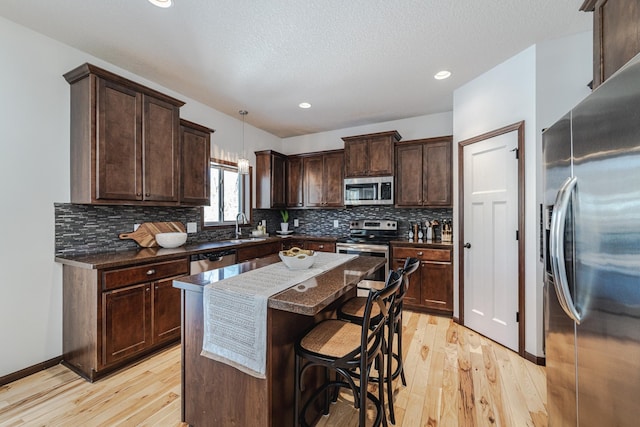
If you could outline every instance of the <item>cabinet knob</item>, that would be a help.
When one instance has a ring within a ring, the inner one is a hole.
[[[150,269],[145,273],[148,275],[152,275],[156,273],[155,269]]]
[[[324,245],[320,244],[322,245],[319,245],[319,249],[324,249]]]
[[[144,290],[147,292],[151,291],[150,290],[150,288],[148,287]]]
[[[148,197],[150,196],[150,193],[145,193],[145,196]]]
[[[142,193],[138,192],[137,191],[136,196],[141,196],[141,194]]]
[[[159,286],[157,285],[155,285],[155,290],[158,290],[159,288]]]
[[[418,256],[422,256],[423,254],[423,252],[421,251],[419,252],[417,252],[417,254]]]

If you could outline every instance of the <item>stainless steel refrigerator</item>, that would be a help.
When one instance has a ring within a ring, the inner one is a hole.
[[[640,54],[627,64],[577,106],[543,133],[544,181],[543,237],[545,242],[545,347],[547,382],[547,403],[550,426],[640,426]]]

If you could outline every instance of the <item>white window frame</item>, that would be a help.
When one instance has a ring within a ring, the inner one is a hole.
[[[210,175],[215,170],[219,175],[218,185],[219,207],[219,218],[224,218],[224,190],[223,171],[228,171],[237,172],[238,168],[236,163],[221,161],[215,159],[211,159],[209,171]],[[238,195],[239,199],[238,208],[238,212],[243,212],[250,221],[250,209],[247,208],[251,205],[250,188],[251,176],[252,168],[250,168],[249,175],[244,175],[240,174],[238,182]],[[202,208],[202,229],[209,228],[235,226],[235,219],[224,221],[225,220],[215,222],[211,221],[207,222],[205,216],[205,207]],[[212,178],[210,181],[212,186],[214,181]]]

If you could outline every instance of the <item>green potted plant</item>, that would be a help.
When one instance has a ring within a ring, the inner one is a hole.
[[[289,214],[287,210],[281,210],[280,212],[282,219],[282,221],[280,225],[281,227],[281,231],[283,232],[287,232],[289,224],[288,223],[289,218]]]

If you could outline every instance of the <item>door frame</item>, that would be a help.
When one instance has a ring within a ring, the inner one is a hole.
[[[518,213],[518,307],[519,318],[518,327],[518,354],[525,358],[525,291],[524,287],[525,269],[524,257],[525,251],[525,220],[524,216],[525,196],[525,185],[524,120],[510,125],[458,142],[458,225],[459,229],[458,238],[458,273],[459,307],[458,314],[460,324],[465,326],[464,319],[464,216],[464,147],[479,142],[501,135],[516,131],[518,142],[517,150],[518,168]]]

